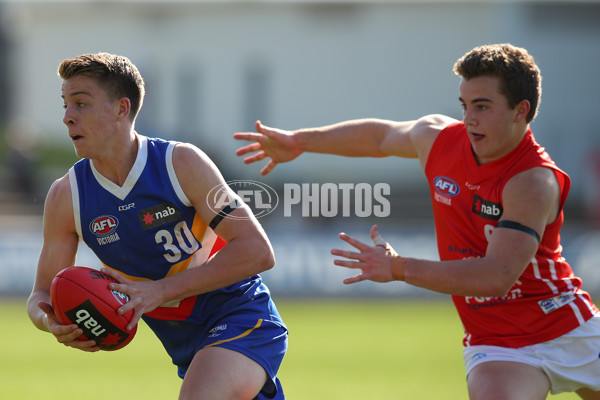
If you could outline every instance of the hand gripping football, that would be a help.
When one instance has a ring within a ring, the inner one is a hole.
[[[133,339],[137,330],[137,324],[130,332],[125,328],[133,316],[133,309],[120,316],[116,310],[129,300],[127,295],[110,289],[108,285],[116,281],[111,277],[95,269],[84,267],[75,266],[61,270],[52,281],[51,288],[51,302],[58,321],[63,324],[76,324],[84,331],[78,340],[94,340],[101,350],[115,350],[123,348]]]

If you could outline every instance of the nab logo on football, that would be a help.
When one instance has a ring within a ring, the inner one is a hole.
[[[98,236],[105,236],[110,234],[115,231],[118,225],[118,220],[114,217],[109,215],[105,215],[97,218],[93,220],[90,224],[90,228],[91,232]]]
[[[451,179],[443,176],[437,176],[434,181],[434,186],[437,192],[445,196],[454,196],[458,194],[460,190],[458,184]]]
[[[83,331],[83,335],[88,339],[95,340],[100,348],[104,350],[110,350],[122,344],[129,336],[128,334],[117,327],[98,310],[90,300],[86,300],[82,303],[73,309],[64,312],[71,321],[76,324]]]

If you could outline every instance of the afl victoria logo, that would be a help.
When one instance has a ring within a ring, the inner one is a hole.
[[[460,190],[457,183],[451,179],[443,176],[439,176],[435,178],[434,183],[435,190],[440,194],[446,196],[454,196],[458,194]]]
[[[110,234],[114,232],[118,225],[118,220],[115,216],[105,215],[95,218],[90,224],[89,228],[92,233],[97,236],[105,236]]]

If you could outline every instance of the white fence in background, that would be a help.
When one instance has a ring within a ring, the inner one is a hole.
[[[341,230],[363,241],[368,241],[369,222],[365,220],[344,225],[334,221],[298,221],[290,219],[276,226],[264,223],[265,228],[272,242],[277,260],[276,267],[262,274],[265,281],[275,296],[415,296],[430,295],[431,293],[408,285],[395,283],[381,284],[366,282],[347,286],[341,282],[345,278],[353,275],[357,272],[333,265],[334,256],[329,253],[332,248],[351,248],[336,236]],[[24,220],[14,216],[9,222],[0,223],[0,295],[27,295],[30,291],[34,280],[37,261],[42,244],[41,221],[37,218]],[[576,274],[584,279],[584,289],[596,295],[600,295],[600,231],[573,228],[563,231],[564,256],[571,263]],[[420,258],[437,259],[435,240],[431,223],[398,227],[389,225],[379,228],[382,234],[400,254]],[[86,245],[81,245],[76,265],[99,267],[100,263]]]

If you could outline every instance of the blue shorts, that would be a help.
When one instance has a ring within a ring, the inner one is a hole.
[[[227,317],[217,323],[207,334],[197,350],[215,346],[230,349],[245,355],[259,364],[264,368],[270,378],[263,388],[256,400],[270,399],[283,400],[284,396],[281,384],[276,376],[279,368],[287,349],[287,340],[288,334],[287,329],[280,324],[271,320],[257,319],[255,313],[251,316],[235,314]],[[180,366],[179,371],[180,377],[188,369]]]
[[[263,389],[265,397],[260,396],[256,399],[284,399],[283,392],[276,376],[287,349],[288,331],[280,316],[267,288],[258,281],[252,281],[242,288],[226,289],[210,293],[199,298],[190,317],[183,320],[169,320],[150,318],[145,315],[144,320],[158,337],[178,368],[178,375],[183,378],[196,353],[204,348],[215,346],[229,349],[245,355],[262,366],[270,378]],[[273,392],[272,397],[268,397],[268,392]]]

